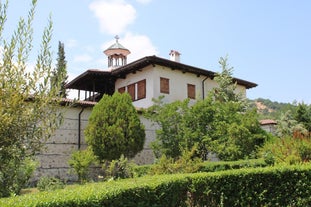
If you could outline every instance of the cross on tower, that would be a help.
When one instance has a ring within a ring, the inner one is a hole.
[[[117,43],[119,39],[119,36],[117,35],[115,37]]]

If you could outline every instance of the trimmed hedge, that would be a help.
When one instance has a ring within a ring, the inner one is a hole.
[[[301,166],[285,166],[248,169],[229,170],[220,172],[187,174],[183,174],[152,176],[101,183],[97,183],[79,186],[70,186],[65,189],[52,192],[44,192],[31,195],[20,196],[4,199],[0,199],[0,206],[6,207],[10,206],[65,207],[79,207],[86,206],[91,207],[104,206],[114,207],[125,206],[123,207],[139,206],[230,206],[311,206],[311,166],[305,165]]]
[[[229,161],[221,161],[213,162],[207,161],[200,164],[199,167],[198,172],[214,172],[228,170],[246,168],[250,168],[265,167],[269,165],[262,159],[251,159],[249,160]],[[133,169],[136,176],[139,177],[143,176],[148,175],[153,166],[154,165],[140,165],[142,166],[137,166]]]
[[[236,169],[247,168],[251,168],[264,167],[268,166],[266,162],[262,159],[251,159],[249,160],[229,161],[224,161],[210,162],[206,162],[202,163],[198,171],[203,172],[215,172],[219,171]]]

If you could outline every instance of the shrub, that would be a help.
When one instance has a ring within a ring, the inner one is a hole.
[[[249,160],[229,161],[225,161],[209,162],[205,162],[201,164],[199,169],[198,170],[198,171],[203,172],[213,172],[229,170],[235,169],[250,168],[266,167],[268,164],[262,159],[251,159]]]
[[[62,189],[64,188],[64,184],[60,179],[53,177],[41,177],[37,184],[37,187],[39,191],[52,191],[58,189]]]
[[[71,158],[68,163],[73,169],[75,174],[77,174],[79,182],[82,183],[87,181],[88,179],[89,168],[92,163],[96,160],[96,158],[93,153],[90,149],[85,149],[87,150],[80,151],[76,151],[72,153]]]
[[[204,172],[213,172],[245,168],[253,168],[266,167],[270,165],[266,160],[262,159],[251,159],[249,160],[229,161],[225,161],[209,162],[211,161],[200,162],[193,167],[192,165],[188,165],[189,170],[185,170],[183,171],[189,173]],[[136,177],[140,177],[150,174],[148,175],[157,174],[168,174],[179,173],[182,171],[176,171],[171,169],[174,168],[174,163],[173,159],[170,159],[164,156],[160,159],[159,160],[157,164],[153,165],[149,165],[135,166],[133,169],[134,173]]]
[[[7,197],[11,195],[17,195],[20,193],[21,189],[25,187],[33,174],[39,163],[29,158],[24,159],[26,160],[20,160],[14,159],[9,161],[5,163],[1,163],[1,167],[0,174],[0,186],[1,184],[0,193],[0,197]]]
[[[199,169],[202,162],[201,158],[196,157],[194,158],[195,151],[196,151],[194,147],[191,151],[184,151],[180,157],[176,160],[172,159],[174,158],[167,157],[164,153],[161,157],[157,163],[151,167],[150,173],[153,174],[165,174],[186,173],[190,173],[197,172]]]
[[[106,173],[106,177],[108,178],[117,179],[121,178],[121,179],[133,177],[133,166],[134,164],[128,161],[129,160],[122,155],[121,155],[120,159],[116,160],[112,160],[109,164],[107,163],[104,164],[103,167]]]
[[[264,158],[267,162],[271,163],[280,164],[278,163],[296,164],[302,162],[306,162],[310,161],[311,157],[311,143],[309,139],[307,138],[299,138],[285,137],[283,138],[275,138],[272,140],[268,142],[261,148],[260,152],[260,156]]]

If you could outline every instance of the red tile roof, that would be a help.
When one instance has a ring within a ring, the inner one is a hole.
[[[263,120],[260,120],[260,124],[263,125],[276,125],[277,123],[275,120],[267,119]]]

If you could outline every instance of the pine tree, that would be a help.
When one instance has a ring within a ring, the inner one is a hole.
[[[95,105],[89,118],[89,122],[85,131],[85,137],[86,141],[100,161],[106,160],[107,161],[118,159],[123,155],[127,158],[132,158],[143,149],[145,138],[145,132],[144,127],[140,121],[136,110],[132,103],[132,99],[128,93],[121,94],[117,92],[112,95],[114,96],[104,95],[100,101]]]
[[[65,98],[67,97],[66,87],[65,86],[67,83],[68,76],[67,75],[67,65],[66,67],[67,61],[66,63],[65,56],[64,43],[63,43],[59,41],[58,48],[58,52],[57,63],[56,67],[53,71],[52,76],[52,82],[51,87],[54,87],[57,82],[58,84],[59,82],[60,86],[59,96]]]
[[[233,71],[233,67],[229,67],[228,61],[228,57],[226,56],[225,58],[221,57],[219,61],[220,67],[221,65],[222,71],[219,73],[217,73],[214,79],[217,82],[218,86],[214,88],[211,92],[216,101],[224,102],[233,101],[241,101],[243,100],[242,95],[236,92],[237,85],[234,81],[232,77]]]

